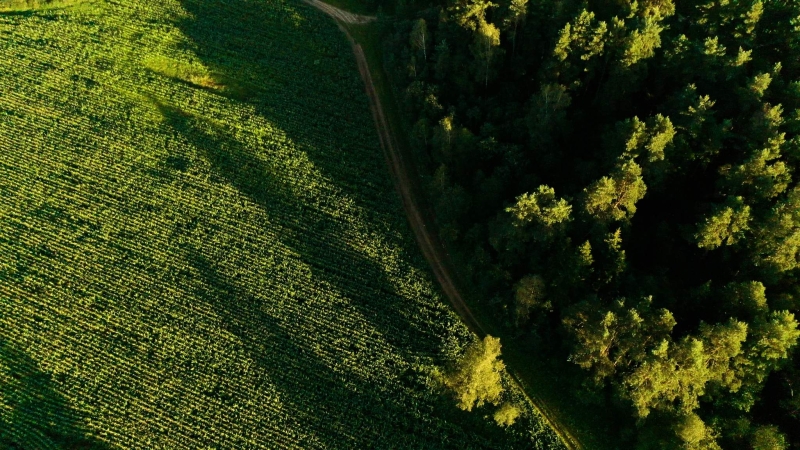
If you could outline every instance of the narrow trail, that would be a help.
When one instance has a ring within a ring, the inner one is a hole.
[[[444,247],[434,231],[427,227],[425,223],[433,223],[423,216],[419,201],[422,193],[416,192],[416,169],[410,166],[399,149],[386,117],[374,84],[363,49],[352,37],[345,27],[339,21],[349,24],[364,24],[376,19],[372,16],[360,16],[346,12],[317,0],[303,0],[337,20],[337,24],[351,43],[356,59],[358,68],[364,83],[382,149],[391,172],[394,185],[399,193],[408,218],[418,244],[431,267],[437,280],[456,311],[471,331],[482,337],[487,334],[462,297],[454,281],[451,270],[446,263],[447,259]],[[348,17],[347,21],[341,18]]]
[[[343,24],[365,24],[377,19],[373,16],[362,16],[350,13],[317,0],[302,0],[332,17],[351,43],[356,58],[358,69],[363,80],[382,149],[391,173],[393,182],[401,198],[403,206],[416,239],[437,280],[452,306],[470,330],[481,338],[488,334],[467,304],[457,286],[455,272],[448,254],[434,229],[433,220],[422,206],[424,197],[419,190],[419,176],[411,156],[404,154],[394,137],[391,126],[387,120],[362,47],[352,37]],[[528,389],[517,371],[508,366],[508,371],[515,383],[536,408],[547,423],[556,433],[569,450],[581,450],[586,448],[556,417],[544,400]]]
[[[333,6],[317,0],[302,0],[305,2],[321,10],[330,16],[337,20],[347,24],[364,24],[376,20],[376,16],[367,16],[355,14],[342,10]]]

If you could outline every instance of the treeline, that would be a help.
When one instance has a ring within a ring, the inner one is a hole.
[[[553,358],[569,359],[585,370],[574,400],[602,405],[622,418],[618,440],[627,448],[800,448],[800,357],[797,352],[800,285],[800,2],[789,0],[751,1],[703,0],[536,0],[400,2],[387,45],[387,63],[396,76],[410,129],[410,141],[430,170],[430,189],[441,234],[464,261],[482,295],[511,330],[534,336]]]

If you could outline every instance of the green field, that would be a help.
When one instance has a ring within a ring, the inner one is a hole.
[[[48,2],[44,10],[5,0],[17,10],[0,14],[0,447],[16,449],[424,448],[561,448],[555,437],[532,414],[505,431],[491,421],[491,406],[471,414],[456,409],[454,401],[430,385],[426,369],[457,353],[472,337],[438,293],[412,237],[386,167],[349,43],[330,19],[302,3],[276,0],[127,0]]]

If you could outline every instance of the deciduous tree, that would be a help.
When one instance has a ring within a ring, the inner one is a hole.
[[[499,404],[504,389],[501,380],[501,373],[506,367],[499,358],[501,353],[500,339],[488,335],[481,341],[477,341],[468,347],[465,353],[457,363],[455,369],[450,373],[446,375],[444,381],[446,386],[452,389],[458,401],[458,407],[465,410],[470,411],[476,406],[481,407],[486,403]]]

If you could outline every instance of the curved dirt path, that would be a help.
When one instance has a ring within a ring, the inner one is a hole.
[[[367,16],[355,14],[348,12],[325,3],[318,0],[302,0],[305,2],[321,10],[338,21],[348,24],[362,24],[371,22],[377,19],[375,16]]]
[[[417,180],[415,169],[409,165],[400,151],[386,118],[372,79],[363,50],[360,45],[353,42],[354,51],[369,99],[371,108],[380,140],[395,186],[399,193],[410,224],[418,244],[433,271],[436,278],[453,307],[468,327],[475,333],[482,337],[486,332],[467,305],[456,286],[448,262],[444,247],[433,230],[427,228],[427,224],[434,222],[424,217],[418,199],[423,198],[416,192]]]
[[[433,228],[433,221],[426,209],[422,207],[424,196],[419,190],[419,177],[411,156],[405,155],[395,139],[390,125],[386,118],[372,78],[364,51],[342,24],[363,24],[377,19],[372,16],[360,16],[342,10],[317,0],[302,0],[321,10],[336,20],[337,24],[351,43],[359,71],[363,80],[382,149],[392,176],[393,183],[401,197],[403,206],[417,242],[441,287],[454,309],[470,330],[482,338],[488,333],[466,303],[457,286],[455,272],[448,254]],[[508,371],[514,381],[569,450],[581,450],[586,448],[556,417],[545,401],[528,389],[517,371],[509,366]]]

